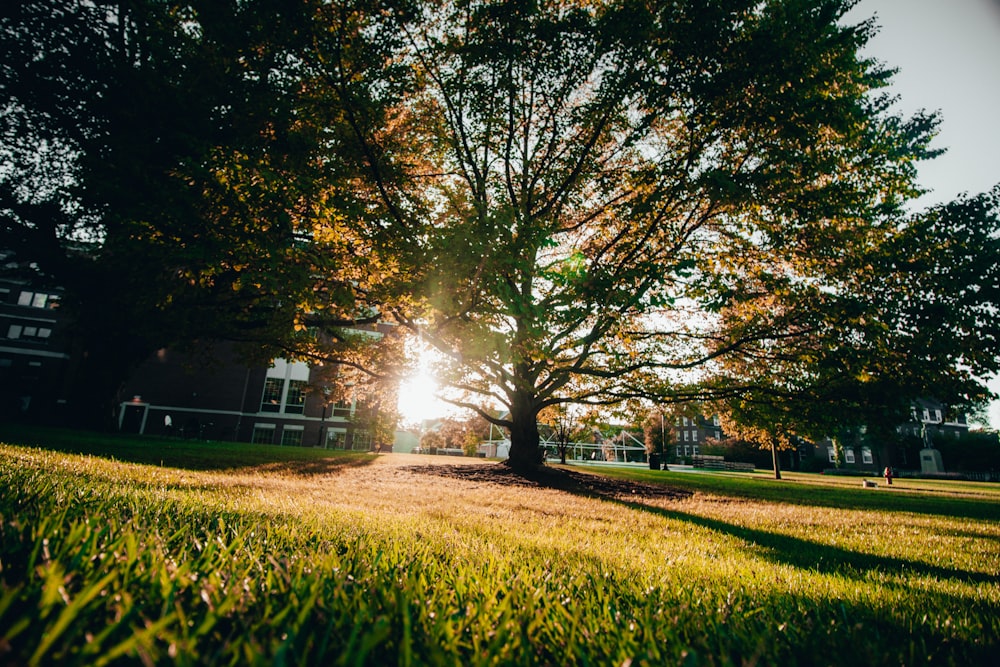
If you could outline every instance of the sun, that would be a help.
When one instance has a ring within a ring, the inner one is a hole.
[[[402,381],[399,388],[397,408],[403,423],[417,423],[425,419],[430,419],[442,416],[445,410],[445,404],[436,397],[439,387],[434,377],[423,368],[419,373]]]
[[[439,382],[434,373],[435,365],[441,362],[441,355],[430,347],[417,341],[410,344],[406,351],[415,362],[412,374],[401,380],[398,390],[397,410],[401,426],[419,425],[422,421],[456,416],[463,411],[440,397],[449,393],[446,387]]]

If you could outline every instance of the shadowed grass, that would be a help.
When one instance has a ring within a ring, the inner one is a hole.
[[[11,442],[69,453],[84,454],[128,462],[194,470],[234,470],[257,467],[281,468],[301,474],[322,474],[334,468],[350,465],[362,465],[373,460],[374,456],[365,452],[332,452],[324,449],[214,441],[209,442],[165,437],[113,434],[53,428],[22,427],[0,423],[0,441]]]
[[[300,665],[861,665],[992,665],[1000,655],[1000,525],[991,515],[992,488],[970,485],[908,490],[922,510],[908,511],[885,494],[804,477],[785,484],[762,479],[629,471],[642,481],[688,487],[692,495],[601,494],[494,483],[490,463],[400,455],[365,458],[369,465],[340,465],[338,456],[306,475],[274,458],[240,466],[214,443],[184,443],[205,461],[221,451],[216,465],[142,463],[105,453],[95,457],[47,450],[0,444],[0,652],[9,664]],[[441,466],[473,466],[467,476],[427,474]],[[268,448],[299,462],[317,460],[295,448]],[[961,516],[949,515],[947,498],[963,500]]]
[[[601,468],[600,474],[614,477],[621,477],[693,491],[708,492],[729,497],[845,509],[916,513],[935,515],[944,513],[952,516],[995,521],[1000,521],[1000,484],[943,480],[896,479],[892,488],[888,487],[880,480],[878,489],[861,489],[861,479],[854,477],[839,477],[805,473],[783,472],[781,481],[773,479],[772,473],[673,472],[642,469]]]

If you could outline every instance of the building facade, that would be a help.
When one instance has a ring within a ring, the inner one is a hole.
[[[60,409],[65,406],[65,381],[70,369],[69,342],[66,333],[66,325],[59,309],[61,289],[37,289],[26,281],[6,278],[0,280],[0,419],[30,418],[41,421],[58,421]]]
[[[969,427],[966,415],[950,411],[946,405],[931,399],[919,399],[913,403],[910,420],[896,427],[900,442],[895,443],[877,442],[869,438],[865,428],[836,442],[831,439],[824,439],[811,448],[816,466],[868,472],[878,474],[886,467],[921,470],[919,455],[920,447],[932,447],[934,442],[940,442],[944,439],[959,440],[968,435]],[[900,444],[907,440],[921,443],[912,448]]]
[[[721,440],[723,436],[718,416],[707,417],[699,416],[680,416],[675,418],[674,432],[675,457],[680,458],[701,455],[701,448],[707,439]]]
[[[247,364],[241,361],[230,345],[219,343],[213,345],[211,354],[191,355],[164,349],[143,363],[126,385],[119,415],[119,427],[122,432],[269,444],[361,450],[367,451],[382,443],[375,443],[365,420],[373,414],[355,402],[334,401],[329,371],[305,363],[276,359],[268,366]]]
[[[377,414],[373,409],[351,401],[334,401],[336,375],[331,369],[278,359],[268,365],[244,362],[230,344],[213,343],[196,355],[164,348],[145,361],[124,385],[117,418],[120,431],[132,433],[282,445],[313,446],[343,449],[369,450],[380,444],[387,450],[393,443],[376,443],[370,425]],[[59,308],[63,290],[36,288],[31,281],[8,277],[0,277],[0,418],[55,426],[63,423],[69,388],[74,370],[70,321]],[[385,335],[384,327],[372,327],[371,335]]]

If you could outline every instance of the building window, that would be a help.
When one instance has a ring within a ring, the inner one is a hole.
[[[346,432],[342,430],[329,429],[327,433],[327,438],[326,447],[330,449],[345,449],[346,445]]]
[[[871,448],[867,447],[862,447],[862,460],[864,464],[873,464],[873,457]]]
[[[692,435],[691,439],[693,442],[697,442],[698,440],[698,433],[697,431],[693,431],[691,435]]]
[[[682,449],[681,445],[677,445],[676,448],[676,455],[678,458],[682,456]]]
[[[12,324],[8,326],[7,339],[35,339],[46,340],[51,337],[52,329],[47,327],[41,327],[34,325],[26,325]]]
[[[279,412],[281,405],[281,398],[284,386],[284,378],[267,377],[265,381],[261,406],[261,412]]]
[[[926,421],[930,421],[930,417],[929,410],[925,408],[924,410],[923,408],[923,421],[928,422]]]
[[[353,433],[352,442],[352,450],[361,451],[369,451],[371,448],[372,437],[370,432],[366,430],[357,430]]]
[[[47,308],[51,309],[57,307],[59,299],[58,295],[41,292],[22,291],[19,295],[18,300],[18,305],[36,308]]]
[[[934,414],[934,419],[937,423],[942,421],[942,417],[941,412],[939,409],[935,409]]]
[[[697,456],[699,455],[699,448],[697,445],[693,445],[692,448],[692,455]]]
[[[836,455],[836,451],[834,447],[828,447],[828,461],[831,463],[836,463],[837,460]]]
[[[300,380],[290,380],[284,410],[287,413],[302,414],[304,411],[304,405],[306,396],[305,391],[308,382]]]
[[[271,424],[255,424],[252,435],[251,442],[255,444],[273,444],[275,433],[275,425]]]
[[[845,461],[852,464],[855,463],[855,456],[853,448],[848,448],[844,450],[845,456]]]
[[[685,431],[687,430],[683,431],[683,439],[685,442],[689,441],[689,437],[690,435],[689,431]]]
[[[688,445],[684,445],[684,454],[685,456],[689,456],[690,454],[690,446]]]
[[[689,424],[689,418],[687,417],[683,417],[682,422],[684,426],[688,426]]]
[[[285,426],[282,431],[281,445],[286,446],[301,446],[302,444],[304,431],[302,427],[290,426]]]

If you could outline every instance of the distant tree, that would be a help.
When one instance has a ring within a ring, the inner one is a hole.
[[[398,416],[395,409],[391,406],[381,404],[376,400],[362,400],[351,417],[351,423],[355,432],[366,433],[370,436],[373,447],[381,449],[392,444],[395,438],[395,433]]]
[[[419,442],[421,448],[426,452],[434,453],[438,449],[446,446],[445,441],[441,434],[436,431],[429,431],[422,435]]]
[[[564,404],[557,404],[550,407],[540,413],[539,419],[550,431],[561,463],[566,464],[569,452],[575,442],[587,431],[587,426],[582,422],[583,415],[579,410],[573,410],[575,406]]]
[[[749,389],[718,407],[729,415],[732,429],[765,434],[778,448],[791,434],[816,439],[864,427],[875,440],[893,441],[898,424],[908,421],[915,399],[931,397],[944,402],[954,411],[975,411],[993,396],[981,380],[1000,370],[1000,280],[1000,187],[975,197],[965,197],[894,222],[811,295],[812,308],[788,304],[783,293],[744,296],[724,313],[733,323],[731,333],[749,337],[754,331],[772,328],[775,333],[724,357],[720,386],[746,383]],[[773,327],[778,321],[788,321],[787,328]]]
[[[647,455],[656,453],[662,455],[673,441],[673,421],[661,410],[651,410],[642,422],[643,440]]]
[[[441,438],[441,446],[456,449],[461,449],[467,456],[475,456],[481,443],[488,436],[488,423],[481,417],[476,415],[467,419],[449,418],[441,420],[440,427],[437,432]]]
[[[753,404],[752,413],[742,412],[735,408],[722,412],[721,425],[723,430],[729,437],[770,451],[772,467],[775,479],[781,479],[781,469],[779,451],[793,449],[795,446],[793,438],[796,434],[794,428],[778,421],[767,421],[762,425],[755,420],[761,418],[764,413],[760,404]]]
[[[454,419],[446,419],[441,421],[440,427],[438,432],[442,439],[442,446],[450,448],[460,449],[464,446],[467,431],[465,425],[459,421]]]
[[[941,451],[942,457],[946,470],[950,472],[1000,472],[1000,439],[995,431],[970,431],[957,438],[944,433],[937,434],[933,441],[934,446]]]

